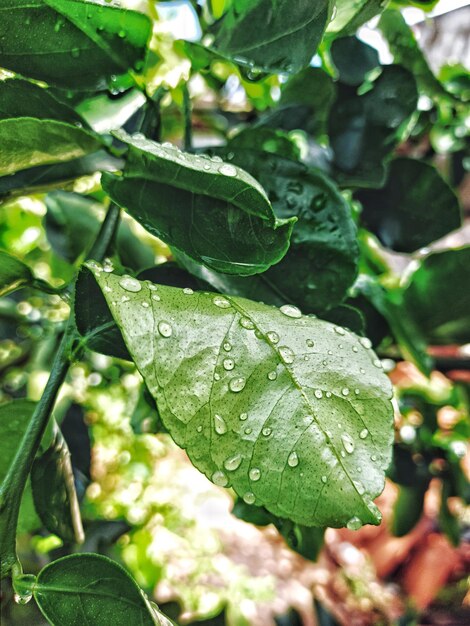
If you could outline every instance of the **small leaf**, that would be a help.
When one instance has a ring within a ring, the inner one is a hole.
[[[463,344],[470,343],[470,291],[468,287],[470,280],[470,246],[462,248],[433,253],[421,261],[421,265],[410,277],[403,294],[403,299],[407,314],[422,331],[430,342],[449,344],[454,343]]]
[[[0,0],[0,10],[2,17],[2,36],[1,65],[5,68],[26,76],[63,88],[76,89],[104,88],[113,75],[127,73],[130,68],[142,67],[147,43],[151,30],[149,17],[140,13],[92,1],[66,0],[31,0],[26,4],[20,4],[15,0]]]
[[[0,250],[0,297],[12,292],[17,289],[33,282],[34,278],[30,268],[20,260],[4,251]]]
[[[293,3],[289,0],[242,0],[231,4],[228,10],[216,24],[214,45],[215,49],[231,57],[234,61],[274,72],[295,72],[307,66],[314,55],[323,35],[329,13],[328,0],[317,0],[313,3],[309,2],[297,2]]]
[[[54,434],[52,443],[46,451],[35,459],[31,472],[31,481],[35,507],[45,527],[50,531],[66,541],[81,543],[84,537],[77,495],[75,489],[73,473],[68,446],[57,425],[54,421]]]
[[[249,275],[261,272],[280,260],[286,253],[295,218],[277,221],[265,192],[259,183],[243,170],[216,157],[212,159],[183,152],[170,145],[161,144],[120,132],[115,135],[129,146],[128,158],[122,177],[105,174],[102,181],[103,187],[113,201],[124,208],[148,230],[195,260],[221,272]]]
[[[339,33],[342,35],[352,35],[356,33],[357,29],[383,10],[385,4],[384,0],[356,0],[352,3],[351,0],[336,0],[335,5],[336,11],[332,20],[328,25],[327,34],[332,33]]]
[[[384,489],[384,471],[390,460],[392,433],[391,386],[367,340],[326,322],[303,316],[295,306],[285,305],[280,310],[239,298],[156,285],[103,272],[97,264],[91,264],[97,280],[134,360],[155,400],[163,422],[177,444],[185,448],[194,465],[219,486],[231,485],[246,503],[265,506],[270,512],[303,525],[337,526],[379,523],[381,516],[372,500]]]
[[[422,161],[406,158],[397,158],[391,162],[386,183],[381,189],[360,191],[357,197],[364,206],[361,218],[366,227],[376,234],[385,246],[400,252],[413,252],[433,242],[461,225],[461,214],[459,202],[455,193],[434,167]]]
[[[355,37],[346,37],[335,39],[331,47],[330,53],[333,61],[339,73],[340,80],[347,85],[358,86],[362,84],[365,78],[367,73],[379,67],[380,63],[377,50]]]
[[[96,626],[135,626],[171,626],[172,622],[150,603],[135,581],[125,569],[113,561],[101,555],[84,553],[70,555],[52,562],[42,569],[33,588],[33,595],[42,613],[52,626],[84,626],[84,624]]]

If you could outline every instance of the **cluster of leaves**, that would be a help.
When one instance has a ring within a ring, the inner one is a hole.
[[[158,17],[150,5],[146,14],[95,1],[34,0],[24,7],[11,0],[0,0],[3,22],[0,47],[0,197],[8,212],[25,195],[45,202],[44,226],[52,253],[47,273],[35,271],[33,255],[20,260],[3,235],[0,256],[0,294],[4,297],[23,287],[39,291],[70,304],[70,314],[54,324],[51,342],[57,352],[44,393],[36,404],[12,394],[0,407],[0,428],[8,447],[0,466],[0,545],[3,576],[12,575],[20,602],[33,596],[50,624],[107,623],[111,604],[116,623],[170,623],[143,595],[120,567],[97,555],[74,555],[47,565],[36,578],[22,573],[15,551],[17,519],[37,528],[41,524],[64,541],[81,543],[83,532],[71,458],[58,421],[50,415],[71,360],[91,350],[135,363],[155,404],[155,421],[186,451],[193,464],[219,487],[231,487],[238,497],[235,513],[258,524],[274,523],[292,547],[311,559],[317,554],[325,526],[356,528],[382,520],[374,500],[382,491],[393,448],[392,389],[378,356],[408,358],[427,376],[433,366],[428,344],[469,342],[469,296],[460,286],[468,282],[469,247],[425,253],[421,249],[461,226],[461,210],[453,186],[460,181],[466,162],[464,129],[469,77],[461,68],[448,68],[440,81],[432,73],[399,11],[383,11],[379,23],[395,61],[382,66],[376,51],[355,36],[358,27],[384,10],[381,2],[236,0],[209,1],[195,8],[203,43],[178,40],[170,44],[176,84],[158,73],[162,53],[156,32]],[[419,517],[436,458],[443,461],[437,474],[443,480],[442,529],[457,543],[461,529],[446,505],[448,495],[468,496],[459,463],[469,424],[462,418],[448,437],[437,428],[436,408],[450,404],[463,414],[466,393],[456,388],[435,402],[421,390],[407,390],[399,395],[403,416],[416,411],[427,417],[410,445],[401,440],[395,447],[390,474],[403,487],[394,515],[397,534],[407,533]],[[403,278],[393,272],[393,252],[414,255],[413,270]],[[450,152],[445,176],[435,168],[435,152]],[[156,237],[167,246],[166,261],[155,266]],[[197,91],[200,84],[214,106],[202,106]],[[233,106],[233,88],[243,94],[243,107]],[[417,146],[417,158],[404,157],[406,145]],[[151,235],[136,236],[135,222]],[[421,153],[418,145],[430,136],[427,150]],[[134,220],[122,219],[121,208]]]

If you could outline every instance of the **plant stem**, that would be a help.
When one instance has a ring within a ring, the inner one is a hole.
[[[14,568],[21,570],[16,553],[16,532],[22,496],[32,465],[52,412],[58,393],[67,373],[69,365],[72,345],[76,338],[77,334],[73,316],[70,316],[63,336],[53,362],[49,378],[42,396],[35,409],[20,445],[5,477],[0,486],[0,560],[1,564],[0,577],[8,576]],[[101,261],[104,257],[115,233],[119,222],[120,209],[117,205],[111,204],[95,241],[88,256],[97,261]]]
[[[186,83],[183,87],[183,101],[184,123],[184,150],[190,153],[193,149],[192,122],[192,113],[191,100],[189,90]]]

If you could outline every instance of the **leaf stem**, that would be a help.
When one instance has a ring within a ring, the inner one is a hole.
[[[95,241],[86,257],[100,262],[105,256],[118,227],[120,215],[120,207],[113,203],[111,203],[105,217]]]
[[[191,100],[189,90],[186,83],[183,86],[183,103],[184,125],[184,150],[187,152],[193,152],[193,143],[192,120],[192,111]]]

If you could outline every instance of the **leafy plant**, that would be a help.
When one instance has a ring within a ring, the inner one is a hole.
[[[460,463],[468,426],[466,390],[457,383],[435,397],[428,377],[436,361],[430,343],[468,342],[468,277],[468,246],[444,251],[420,250],[462,225],[461,209],[453,185],[467,161],[462,127],[468,95],[468,74],[451,72],[443,82],[432,73],[399,11],[384,11],[378,24],[389,43],[395,64],[382,66],[376,51],[356,37],[357,28],[384,9],[382,2],[236,0],[195,4],[201,42],[169,41],[156,29],[161,20],[152,2],[140,4],[142,12],[93,0],[34,0],[23,6],[11,0],[0,0],[0,197],[3,213],[0,222],[0,319],[7,322],[0,340],[26,339],[5,349],[4,381],[19,363],[31,374],[47,362],[48,379],[41,393],[28,393],[24,383],[0,388],[0,427],[5,448],[0,465],[0,556],[2,577],[11,577],[19,604],[34,599],[50,625],[172,624],[122,567],[102,555],[80,551],[90,522],[83,498],[89,470],[76,466],[81,446],[70,451],[59,391],[65,388],[70,365],[97,352],[117,359],[115,369],[137,368],[143,380],[131,424],[142,429],[142,414],[151,415],[152,431],[167,433],[206,477],[238,498],[233,513],[258,525],[273,523],[295,551],[316,559],[326,526],[357,529],[382,522],[375,500],[383,490],[386,472],[400,487],[392,528],[399,536],[411,530],[421,516],[424,497],[433,475],[442,480],[441,529],[457,544],[461,529],[446,500],[454,496],[469,497]],[[42,528],[77,553],[55,559],[35,575],[25,574],[17,554],[17,534]],[[401,427],[417,412],[423,417],[410,438],[393,433],[392,385],[382,366],[400,358],[409,359],[423,374],[423,386],[395,387]],[[444,173],[435,159],[436,128],[453,128],[452,156]],[[48,319],[21,313],[16,291],[48,308]],[[439,427],[437,413],[449,405],[461,416],[449,433]],[[392,251],[414,255],[407,273],[400,275],[390,260]],[[431,135],[431,150],[410,157],[404,147]],[[420,96],[428,98],[437,116],[435,127],[424,117]],[[200,84],[211,102],[201,106]],[[234,106],[233,84],[244,104]]]

